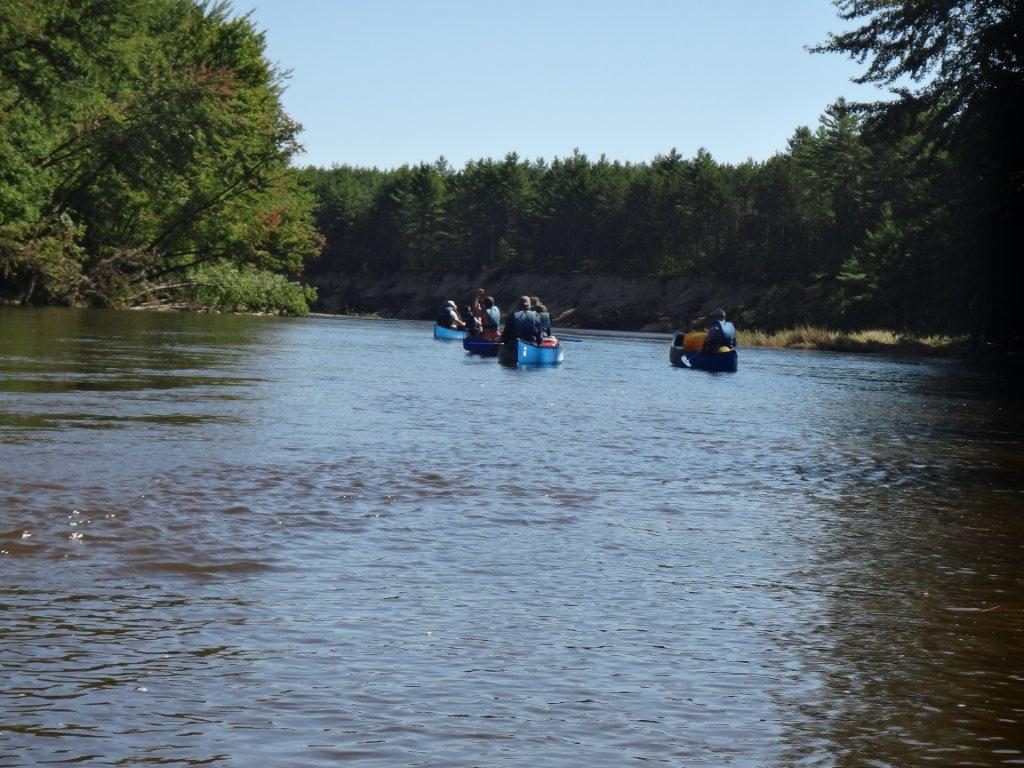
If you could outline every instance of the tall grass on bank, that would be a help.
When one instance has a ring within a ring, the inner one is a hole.
[[[918,336],[886,330],[868,330],[848,332],[809,326],[802,326],[771,333],[755,330],[737,332],[739,346],[750,346],[854,352],[874,352],[890,350],[931,352],[938,354],[949,353],[966,345],[966,339],[946,336]]]

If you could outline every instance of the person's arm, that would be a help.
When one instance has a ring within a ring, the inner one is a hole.
[[[709,351],[712,340],[714,336],[715,328],[714,324],[708,327],[705,338],[700,350],[701,354],[705,354]]]
[[[716,322],[710,326],[702,349],[702,353],[707,353],[714,352],[721,345],[721,341],[723,337],[722,331],[720,325]]]

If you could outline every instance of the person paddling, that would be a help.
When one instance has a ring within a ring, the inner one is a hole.
[[[531,297],[531,307],[538,315],[543,336],[548,337],[552,337],[550,313],[537,296]]]
[[[480,337],[482,332],[481,322],[470,306],[466,304],[463,308],[464,325],[468,335],[471,337]]]
[[[534,344],[540,344],[542,337],[539,315],[531,309],[531,299],[527,296],[521,296],[518,301],[517,309],[511,312],[506,319],[501,339],[506,346],[514,346],[518,338]]]
[[[712,311],[708,316],[712,321],[707,333],[702,350],[703,354],[717,353],[723,346],[731,350],[735,349],[737,344],[736,329],[731,322],[726,321],[726,314],[724,310],[719,308]]]
[[[485,340],[495,341],[499,339],[499,328],[501,320],[501,313],[492,296],[485,296],[483,303],[483,311],[481,316],[482,330],[482,335]]]
[[[464,329],[466,324],[460,317],[455,304],[454,300],[448,300],[440,312],[436,321],[438,325],[447,328],[460,329]]]

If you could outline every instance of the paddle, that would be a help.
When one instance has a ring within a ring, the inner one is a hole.
[[[585,340],[581,338],[571,337],[567,337],[559,335],[556,338],[561,342],[566,342],[581,343],[585,341]]]

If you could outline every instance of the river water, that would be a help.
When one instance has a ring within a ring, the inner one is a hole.
[[[1024,417],[1018,379],[945,361],[744,349],[735,375],[670,368],[667,337],[582,334],[558,369],[516,370],[465,355],[459,344],[433,341],[429,323],[6,309],[0,320],[0,767],[56,765],[375,766],[917,766],[1024,765]]]

